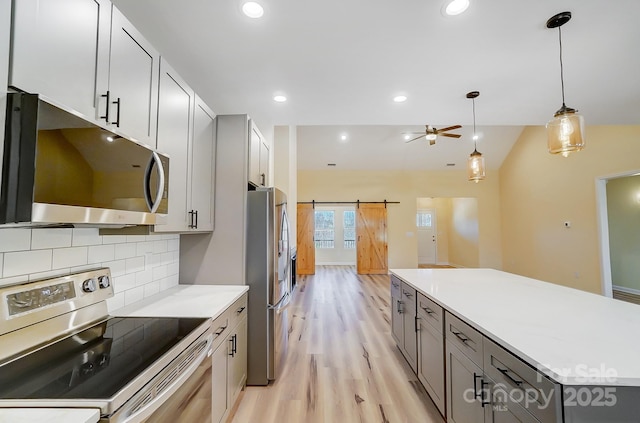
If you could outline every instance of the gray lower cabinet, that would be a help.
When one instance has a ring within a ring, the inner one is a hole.
[[[391,289],[392,309],[391,313],[392,327],[392,334],[400,350],[414,372],[417,372],[417,339],[416,298],[417,294],[415,289],[404,283],[392,275],[391,278]]]
[[[442,308],[418,292],[417,317],[418,315],[417,349],[417,373],[418,377],[442,415],[445,416],[445,376],[444,353],[443,322],[444,317]]]
[[[447,418],[448,422],[457,423],[481,423],[485,421],[485,413],[484,409],[487,405],[486,400],[483,396],[484,388],[482,377],[482,369],[449,340],[446,340],[446,376]]]
[[[400,348],[403,344],[404,335],[403,330],[402,300],[401,297],[401,282],[396,278],[392,276],[391,279],[391,324],[392,336]]]
[[[416,311],[416,290],[403,283],[402,286],[403,312],[403,329],[404,335],[403,352],[407,360],[414,372],[417,372],[417,338],[416,334],[417,330]]]
[[[247,371],[247,294],[245,294],[213,321],[212,326],[214,336],[212,362],[212,378],[213,382],[212,397],[212,423],[224,422],[235,404],[241,391],[245,387]]]

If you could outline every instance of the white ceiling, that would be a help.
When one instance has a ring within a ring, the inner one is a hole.
[[[266,13],[259,21],[246,18],[241,11],[242,0],[113,0],[128,17],[218,114],[249,113],[266,134],[276,125],[298,125],[298,168],[319,168],[333,161],[343,168],[443,168],[448,161],[462,166],[471,150],[471,102],[464,94],[477,89],[476,112],[478,128],[485,135],[478,145],[492,169],[499,166],[524,125],[543,125],[561,105],[558,51],[558,31],[545,28],[546,20],[557,12],[570,10],[574,18],[562,28],[567,106],[579,109],[589,125],[640,123],[640,0],[563,0],[472,0],[469,10],[456,18],[441,15],[442,0],[260,0]],[[401,132],[422,130],[427,123],[437,127],[462,124],[462,139],[439,138],[435,146],[426,146],[424,140],[405,145]],[[275,94],[285,94],[289,100],[282,105],[271,100]],[[407,102],[398,104],[391,101],[398,93],[408,96]],[[349,143],[338,142],[341,132],[349,132]]]

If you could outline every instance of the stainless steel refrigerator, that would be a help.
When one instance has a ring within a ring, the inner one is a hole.
[[[288,335],[288,320],[287,309],[291,300],[290,256],[289,239],[289,227],[286,209],[287,199],[283,192],[275,188],[258,188],[254,191],[248,191],[247,206],[247,218],[246,281],[249,286],[248,345],[248,362],[247,385],[267,385],[270,380],[275,380],[281,371],[287,353]]]

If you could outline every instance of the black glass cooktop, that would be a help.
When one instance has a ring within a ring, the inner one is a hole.
[[[0,367],[0,399],[109,399],[207,319],[199,318],[163,318],[113,317],[101,323],[31,354]]]

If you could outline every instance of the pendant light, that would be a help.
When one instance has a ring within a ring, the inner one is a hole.
[[[579,151],[583,149],[585,145],[584,132],[584,120],[583,116],[579,115],[576,110],[565,105],[562,52],[562,47],[561,26],[568,22],[571,18],[571,12],[562,12],[550,18],[546,24],[547,28],[558,28],[560,52],[560,69],[562,96],[562,106],[554,115],[554,116],[546,125],[548,140],[548,149],[550,153],[555,154],[561,153],[565,158],[572,152]]]
[[[474,91],[467,93],[466,97],[472,99],[473,107],[473,130],[474,150],[469,157],[468,162],[468,180],[477,183],[481,180],[485,179],[485,166],[484,159],[481,153],[477,151],[477,142],[478,136],[476,132],[475,109],[475,99],[481,94],[477,91]]]

